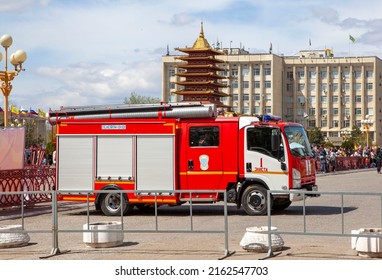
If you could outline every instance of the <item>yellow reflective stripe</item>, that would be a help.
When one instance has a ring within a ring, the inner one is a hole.
[[[180,175],[184,176],[185,175],[236,175],[239,173],[235,171],[231,172],[215,171],[188,171],[186,172],[180,172]]]

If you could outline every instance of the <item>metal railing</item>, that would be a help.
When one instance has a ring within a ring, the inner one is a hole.
[[[193,204],[194,205],[192,198],[189,202],[190,215],[189,228],[188,230],[177,229],[171,230],[163,230],[159,229],[158,208],[158,196],[163,196],[164,193],[168,193],[170,191],[150,190],[150,195],[154,196],[154,205],[155,225],[153,229],[127,229],[123,226],[125,225],[123,211],[121,211],[120,217],[121,229],[100,230],[90,229],[90,197],[96,194],[103,193],[116,193],[122,196],[129,193],[142,194],[148,192],[136,191],[114,190],[84,191],[80,194],[87,196],[86,210],[87,229],[59,229],[58,208],[58,196],[70,193],[72,193],[67,191],[38,191],[4,192],[1,194],[8,195],[14,195],[20,197],[21,213],[21,231],[27,233],[52,233],[52,243],[50,255],[40,258],[47,258],[56,255],[68,252],[59,250],[59,233],[112,232],[135,233],[194,233],[201,234],[205,233],[212,234],[224,234],[224,256],[219,259],[223,259],[235,253],[228,250],[228,219],[227,196],[226,191],[210,191],[190,190],[186,191],[174,190],[171,191],[172,194],[179,193],[188,193],[191,198],[193,193],[222,193],[224,197],[223,213],[224,225],[222,230],[207,230],[200,229],[196,230],[194,227]],[[52,224],[51,229],[29,230],[25,229],[25,212],[24,210],[25,198],[31,195],[42,195],[51,198],[52,220]],[[17,233],[17,230],[8,231],[3,229],[1,232],[8,233]],[[124,209],[124,199],[122,199],[121,209]]]
[[[296,190],[283,191],[267,190],[267,231],[263,232],[268,234],[268,251],[267,258],[277,255],[273,253],[272,246],[272,234],[285,234],[290,235],[313,236],[329,236],[352,237],[356,236],[359,237],[375,237],[375,234],[354,234],[345,232],[345,222],[344,215],[345,217],[344,204],[344,196],[375,196],[380,197],[380,223],[382,228],[382,193],[370,192],[319,192],[321,191],[314,192],[314,194],[321,195],[336,195],[340,197],[341,200],[340,211],[341,232],[321,232],[309,231],[307,230],[306,207],[306,195],[311,194],[311,191],[301,190],[300,191]],[[272,230],[271,200],[271,193],[284,194],[301,194],[303,198],[302,212],[303,218],[303,231],[288,231]]]

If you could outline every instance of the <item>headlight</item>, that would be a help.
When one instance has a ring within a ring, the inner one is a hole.
[[[293,168],[292,171],[293,187],[293,188],[297,188],[297,189],[301,188],[301,174],[297,169]]]

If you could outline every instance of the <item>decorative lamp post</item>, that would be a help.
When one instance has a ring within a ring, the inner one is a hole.
[[[366,115],[365,119],[361,120],[361,124],[362,124],[366,132],[366,137],[367,147],[369,147],[369,130],[370,126],[374,125],[373,124],[373,120],[369,119],[369,115]]]
[[[4,96],[4,127],[8,127],[8,98],[12,90],[12,86],[11,82],[18,73],[23,70],[22,65],[25,61],[27,57],[26,52],[22,50],[18,50],[11,54],[9,58],[10,62],[15,66],[15,70],[8,70],[8,48],[12,45],[13,41],[12,37],[7,34],[0,37],[0,42],[1,46],[5,49],[5,71],[0,71],[0,75],[1,85],[0,87]],[[2,58],[2,54],[0,52],[0,62]]]

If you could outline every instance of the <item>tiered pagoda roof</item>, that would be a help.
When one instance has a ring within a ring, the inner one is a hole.
[[[177,48],[176,50],[189,54],[186,56],[180,56],[175,58],[186,62],[177,66],[177,68],[184,70],[176,74],[176,76],[184,78],[180,81],[174,83],[183,87],[183,89],[171,92],[183,96],[183,101],[189,102],[192,101],[199,101],[203,103],[213,103],[220,107],[227,107],[221,102],[220,98],[229,95],[219,90],[222,88],[228,87],[219,80],[225,79],[227,78],[216,73],[219,71],[224,71],[225,69],[217,66],[216,63],[224,63],[225,61],[215,58],[215,55],[224,55],[224,53],[218,50],[213,49],[205,38],[203,30],[203,24],[201,24],[201,28],[199,36],[191,48]]]

